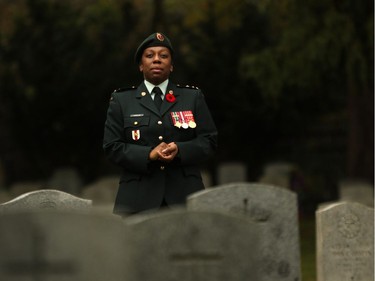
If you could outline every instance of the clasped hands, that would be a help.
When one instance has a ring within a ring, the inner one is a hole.
[[[174,159],[178,152],[178,147],[175,142],[168,143],[162,142],[159,145],[152,149],[149,155],[149,159],[153,161],[158,160],[165,162],[170,162]]]

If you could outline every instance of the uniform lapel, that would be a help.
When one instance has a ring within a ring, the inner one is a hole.
[[[176,90],[177,88],[173,83],[169,82],[164,98],[160,111],[161,115],[163,115],[172,107],[178,102],[178,97],[179,95],[177,91]],[[172,102],[170,102],[166,99],[166,95],[169,93],[173,93],[176,99]]]

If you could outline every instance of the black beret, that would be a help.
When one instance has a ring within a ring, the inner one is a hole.
[[[135,56],[135,60],[138,65],[140,61],[144,50],[149,47],[162,46],[166,47],[170,50],[172,57],[174,52],[172,45],[170,41],[164,34],[158,32],[152,34],[145,39],[139,46],[136,51]]]

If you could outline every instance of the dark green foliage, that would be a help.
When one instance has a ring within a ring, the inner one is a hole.
[[[175,70],[171,79],[178,83],[193,84],[203,89],[219,129],[219,151],[213,162],[235,160],[246,162],[249,168],[249,180],[257,180],[265,163],[277,160],[290,161],[299,165],[307,174],[318,179],[311,181],[310,186],[317,184],[323,189],[340,178],[347,176],[373,177],[373,72],[373,1],[257,1],[235,0],[231,1],[211,0],[180,1],[176,0],[137,1],[132,0],[95,1],[18,0],[0,2],[0,160],[5,167],[8,183],[16,180],[48,177],[55,168],[62,166],[76,166],[88,181],[112,170],[104,158],[101,147],[104,121],[110,93],[117,87],[137,85],[142,78],[134,62],[134,52],[140,42],[150,33],[157,31],[166,33],[171,40],[176,53],[174,60]]]

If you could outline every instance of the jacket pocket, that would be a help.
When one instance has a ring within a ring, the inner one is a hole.
[[[150,117],[148,116],[142,116],[140,117],[126,117],[124,120],[124,129],[129,128],[135,128],[144,126],[148,126],[150,122]]]
[[[130,143],[135,143],[141,145],[145,145],[147,142],[147,137],[145,138],[149,129],[150,120],[150,116],[142,116],[140,117],[128,117],[124,119],[124,132],[126,141]]]

